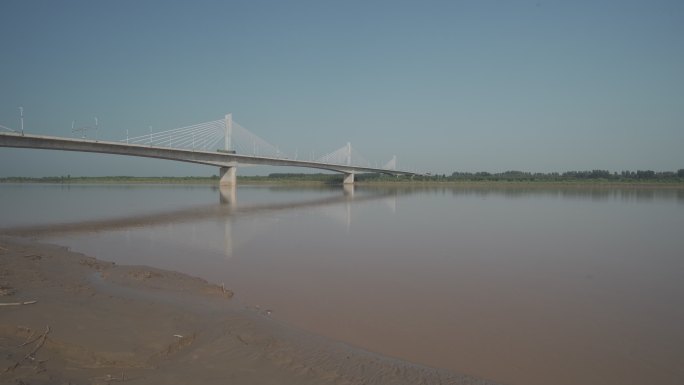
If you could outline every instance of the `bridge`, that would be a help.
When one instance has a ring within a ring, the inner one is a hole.
[[[331,171],[344,174],[343,184],[353,184],[355,173],[380,173],[390,175],[420,175],[416,172],[397,169],[396,156],[383,165],[373,165],[351,147],[350,142],[338,149],[317,158],[312,153],[308,159],[300,159],[299,154],[289,155],[282,152],[275,146],[241,126],[232,120],[232,114],[228,114],[222,119],[156,132],[150,130],[148,134],[127,138],[116,141],[105,141],[86,137],[88,130],[98,131],[97,120],[95,126],[72,128],[72,132],[81,132],[81,138],[73,138],[25,134],[23,127],[23,118],[21,132],[0,125],[0,147],[8,147],[101,153],[172,160],[220,167],[220,186],[234,186],[236,182],[236,172],[238,165],[262,165],[299,167]]]

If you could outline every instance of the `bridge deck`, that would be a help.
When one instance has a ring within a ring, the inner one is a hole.
[[[0,147],[26,148],[99,153],[162,159],[223,167],[234,167],[240,164],[300,167],[326,170],[348,174],[365,173],[381,173],[391,175],[419,175],[415,172],[329,163],[282,158],[265,157],[250,155],[233,154],[224,152],[198,151],[165,147],[86,139],[79,139],[15,133],[0,133]]]

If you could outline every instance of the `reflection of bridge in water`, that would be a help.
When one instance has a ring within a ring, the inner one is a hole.
[[[353,185],[345,186],[342,194],[336,189],[328,189],[337,193],[332,196],[302,201],[265,204],[238,205],[236,186],[217,187],[220,197],[220,204],[210,204],[175,210],[130,216],[56,224],[24,226],[0,229],[0,233],[15,236],[50,237],[106,231],[126,231],[129,238],[131,231],[148,227],[179,224],[192,224],[192,238],[199,238],[199,233],[195,229],[195,222],[212,220],[223,226],[224,243],[222,247],[223,254],[227,257],[232,256],[234,248],[240,243],[246,242],[262,233],[264,227],[278,222],[255,221],[247,225],[253,230],[237,239],[233,237],[233,224],[236,219],[262,214],[266,215],[282,211],[309,209],[319,209],[323,215],[345,225],[348,232],[352,222],[353,204],[375,201],[385,201],[390,208],[396,208],[396,194],[386,190],[379,192],[364,189],[364,194],[357,194]]]
[[[325,206],[320,208],[321,213],[339,223],[345,224],[348,232],[351,228],[352,216],[352,208],[355,201],[355,185],[343,185],[344,196],[348,198],[342,204]],[[397,203],[397,198],[395,194],[387,194],[382,198],[375,199],[386,204],[392,213],[396,212]]]
[[[343,147],[317,158],[312,153],[309,159],[301,159],[297,153],[289,155],[233,121],[229,113],[223,119],[162,131],[134,137],[127,137],[118,142],[87,139],[84,134],[79,139],[60,137],[32,135],[25,134],[23,129],[19,132],[0,125],[0,147],[10,147],[112,154],[163,159],[215,166],[220,168],[220,185],[235,185],[237,165],[262,165],[300,167],[318,169],[344,173],[344,184],[353,184],[355,173],[379,173],[391,175],[417,175],[416,172],[397,169],[397,156],[382,165],[369,162],[348,143]]]

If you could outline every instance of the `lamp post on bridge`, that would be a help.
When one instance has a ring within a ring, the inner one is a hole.
[[[99,122],[97,117],[94,118],[95,124],[94,126],[85,126],[79,127],[77,128],[75,124],[75,120],[72,121],[72,133],[75,133],[80,132],[81,134],[81,139],[86,139],[87,135],[87,131],[91,130],[95,130],[95,141],[97,141],[97,132],[99,128]]]
[[[19,106],[21,107],[18,107],[20,111],[20,123],[21,133],[23,137],[24,135],[24,119],[23,106]]]

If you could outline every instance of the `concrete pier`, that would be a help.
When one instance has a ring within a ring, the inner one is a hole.
[[[344,173],[344,177],[343,184],[347,185],[348,184],[354,184],[354,173]]]
[[[220,167],[220,177],[219,186],[236,186],[236,176],[237,166],[229,166],[225,167]]]

